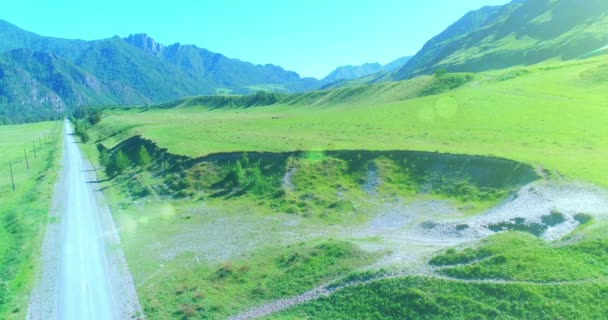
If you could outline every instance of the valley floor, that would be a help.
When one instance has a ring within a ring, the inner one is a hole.
[[[460,88],[426,96],[415,95],[440,80],[427,78],[373,86],[303,94],[290,103],[248,107],[196,105],[197,98],[155,108],[113,109],[89,131],[95,144],[84,144],[84,151],[93,162],[106,152],[108,169],[114,165],[119,154],[129,162],[119,173],[108,171],[106,181],[100,183],[111,207],[147,319],[208,319],[269,317],[273,319],[432,318],[597,318],[606,312],[602,302],[607,296],[608,242],[602,230],[607,225],[606,156],[606,96],[599,94],[608,84],[588,74],[605,69],[605,57],[565,63],[557,62],[480,74]],[[141,161],[147,153],[151,160]]]

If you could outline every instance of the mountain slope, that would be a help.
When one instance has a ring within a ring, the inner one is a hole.
[[[4,20],[0,19],[0,52],[4,52],[16,49],[28,49],[34,51],[39,51],[61,53],[61,56],[71,59],[75,58],[79,53],[86,49],[89,45],[88,41],[56,38],[42,36],[22,29]]]
[[[58,112],[64,111],[69,106],[96,103],[110,103],[115,101],[110,98],[113,94],[111,90],[103,84],[100,80],[69,62],[58,57],[52,53],[31,51],[24,49],[15,49],[0,55],[0,104],[11,104],[17,100],[21,105],[35,106],[47,106]]]
[[[241,92],[248,92],[250,86],[271,85],[277,85],[282,86],[284,91],[301,91],[315,89],[319,84],[314,80],[312,86],[310,79],[303,79],[296,73],[271,64],[265,65],[257,65],[236,59],[229,58],[223,55],[192,45],[184,45],[177,43],[167,46],[158,43],[145,34],[136,34],[124,39],[128,43],[158,58],[163,62],[172,65],[205,86],[207,93],[213,93],[216,88],[226,88]]]
[[[486,7],[469,13],[436,37],[427,42],[420,52],[395,74],[394,79],[402,79],[425,73],[429,73],[438,68],[446,68],[450,71],[479,71],[502,68],[522,64],[533,64],[552,58],[572,59],[604,46],[608,43],[608,2],[604,0],[588,0],[584,1],[568,0],[517,0],[503,6],[495,7]]]
[[[132,89],[140,98],[134,100],[144,103],[166,100],[176,96],[182,96],[190,92],[210,92],[210,90],[205,91],[202,83],[197,83],[197,79],[188,76],[176,67],[164,62],[153,56],[126,43],[121,39],[117,37],[110,39],[93,42],[90,47],[81,54],[74,62],[78,66],[94,75],[108,85],[117,88],[121,86]],[[132,100],[125,96],[125,101]]]

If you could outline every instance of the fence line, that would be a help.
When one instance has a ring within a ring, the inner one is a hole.
[[[43,144],[42,143],[42,136],[44,136],[44,144],[46,145],[53,142],[53,135],[56,139],[61,127],[59,124],[61,120],[57,120],[53,125],[50,130],[44,130],[40,133],[38,135],[37,139],[39,143],[36,147],[36,137],[33,138],[32,143],[32,152],[34,155],[34,159],[38,159],[37,158],[38,151],[42,151]],[[9,168],[12,188],[13,192],[16,192],[15,172],[13,166],[13,160],[9,160]],[[24,151],[24,157],[27,173],[34,166],[34,162],[30,165],[28,156],[28,152],[27,147],[23,149]]]

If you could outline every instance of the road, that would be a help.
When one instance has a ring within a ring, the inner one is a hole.
[[[32,293],[27,319],[96,320],[123,319],[140,318],[140,308],[131,276],[119,245],[120,241],[108,207],[103,204],[103,195],[95,190],[98,186],[95,172],[84,158],[80,150],[78,141],[70,124],[66,120],[62,163],[63,167],[55,193],[54,210],[59,223],[49,224],[42,247],[43,259],[43,268],[36,287]]]
[[[63,232],[61,258],[61,272],[59,278],[58,313],[60,319],[71,320],[97,319],[102,320],[117,319],[114,315],[110,281],[108,274],[104,240],[100,222],[96,199],[91,189],[86,184],[88,180],[86,173],[88,169],[83,162],[83,158],[73,135],[65,135],[64,146],[64,172],[66,184],[64,195],[65,212],[63,219]],[[66,132],[71,132],[71,127],[66,122]]]

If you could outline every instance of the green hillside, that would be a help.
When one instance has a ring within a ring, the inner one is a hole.
[[[504,68],[517,65],[529,65],[553,58],[572,59],[583,56],[608,44],[608,2],[601,0],[576,1],[572,0],[517,0],[500,7],[486,7],[468,14],[426,44],[420,52],[395,74],[395,79],[404,79],[421,73],[431,73],[438,68],[445,68],[453,72],[467,71],[472,72]]]
[[[521,161],[557,171],[564,175],[606,185],[606,139],[606,96],[602,94],[608,86],[604,78],[606,71],[606,57],[601,57],[568,63],[546,63],[535,66],[471,75],[449,74],[442,77],[421,77],[405,81],[291,95],[263,95],[240,97],[202,97],[185,99],[144,110],[110,111],[97,133],[102,142],[110,147],[133,135],[142,135],[174,153],[195,157],[220,152],[245,151],[342,150],[357,149],[384,150],[396,149],[497,156]]]

